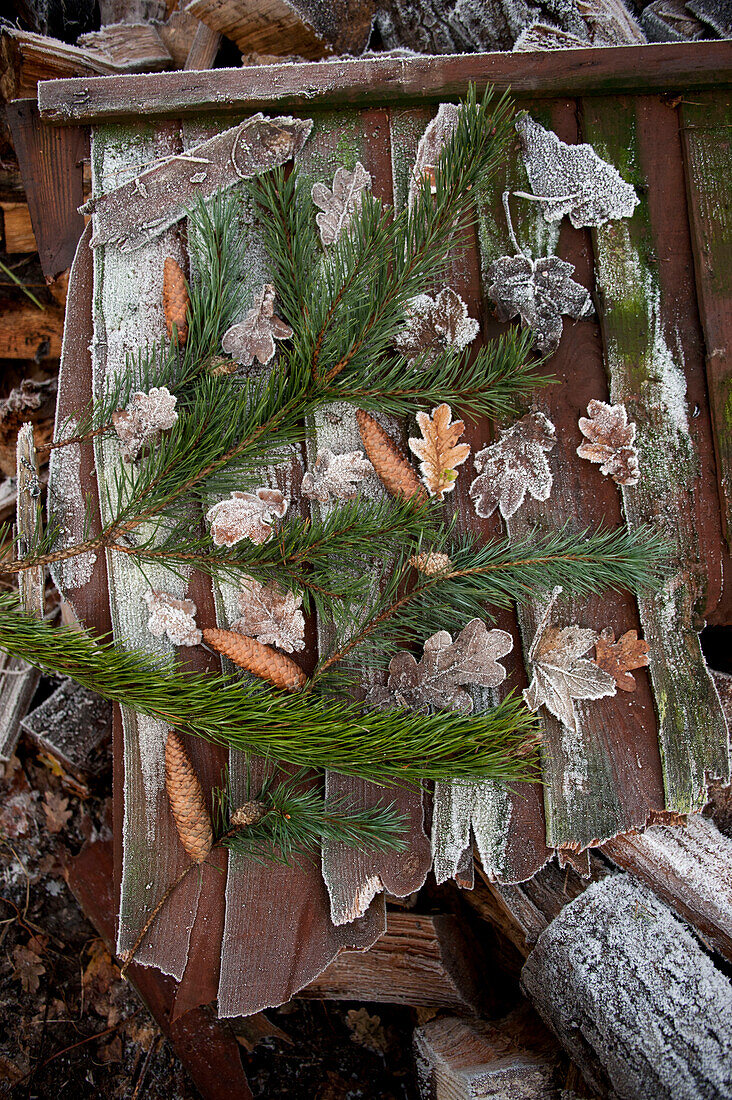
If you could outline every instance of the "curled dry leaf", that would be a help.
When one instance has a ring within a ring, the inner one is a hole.
[[[534,195],[543,197],[541,204],[545,219],[558,222],[567,213],[574,227],[599,226],[611,220],[630,217],[639,201],[633,187],[624,181],[615,167],[601,159],[589,144],[568,145],[560,141],[556,134],[547,130],[524,113],[516,120],[516,129],[520,138],[523,158]]]
[[[199,863],[207,857],[213,845],[213,828],[202,787],[181,737],[172,729],[168,732],[165,749],[165,778],[166,790],[180,840],[186,852],[194,862]]]
[[[449,348],[461,350],[473,341],[479,330],[479,322],[468,316],[467,306],[459,295],[449,287],[442,290],[434,299],[426,294],[420,294],[409,302],[406,325],[394,340],[395,348],[410,361],[424,355],[424,362],[429,362],[441,352]]]
[[[284,690],[294,691],[303,689],[307,683],[307,676],[297,664],[290,658],[249,637],[217,628],[208,628],[203,631],[204,640],[218,652],[227,657],[240,667]]]
[[[612,477],[617,484],[630,486],[637,485],[640,475],[637,450],[634,445],[636,426],[634,422],[628,422],[627,411],[623,404],[611,405],[598,400],[591,400],[588,405],[588,417],[579,417],[579,427],[586,439],[577,449],[578,456],[600,465],[600,473]]]
[[[522,506],[527,492],[536,500],[543,501],[549,498],[553,482],[546,455],[556,444],[556,434],[554,426],[548,418],[538,411],[524,416],[510,428],[501,430],[499,441],[476,453],[474,457],[474,465],[479,474],[470,487],[470,493],[477,515],[486,519],[499,507],[503,518],[509,518]]]
[[[498,661],[513,649],[513,637],[499,628],[488,630],[482,620],[474,619],[467,624],[454,641],[448,631],[439,631],[425,641],[422,658],[418,664],[410,652],[400,652],[391,659],[386,688],[377,685],[368,695],[368,705],[381,708],[397,706],[427,714],[434,708],[470,713],[473,709],[473,699],[463,686],[471,684],[494,688],[506,678],[506,670]]]
[[[317,454],[313,470],[306,472],[303,478],[301,489],[303,496],[326,504],[332,497],[338,499],[354,499],[357,494],[357,485],[375,471],[372,464],[360,451],[335,454],[328,449]]]
[[[424,482],[430,495],[442,500],[446,492],[453,492],[457,478],[457,468],[465,462],[470,452],[470,445],[457,443],[464,430],[464,422],[460,421],[452,422],[452,410],[448,404],[444,403],[432,410],[432,417],[423,412],[417,412],[417,420],[423,439],[409,437],[409,447],[420,460],[420,468]]]
[[[604,629],[595,642],[595,664],[612,676],[620,690],[632,692],[636,690],[637,684],[630,670],[649,666],[649,647],[646,641],[638,638],[636,630],[627,630],[616,643],[613,630]]]
[[[189,302],[189,297],[185,275],[177,261],[171,257],[166,257],[164,264],[163,295],[163,303],[166,328],[169,339],[173,339],[174,327],[177,334],[178,343],[182,345],[186,343],[188,332],[187,313]]]
[[[427,500],[427,495],[410,463],[375,419],[363,410],[358,410],[356,414],[357,422],[364,448],[377,475],[389,493],[396,497],[408,498],[416,497],[421,500]]]
[[[253,307],[245,316],[242,321],[231,326],[224,335],[222,341],[222,349],[239,363],[248,367],[256,360],[263,365],[268,364],[275,354],[275,340],[289,339],[293,333],[289,325],[274,315],[275,289],[272,284],[265,284],[255,296]]]
[[[277,518],[282,518],[287,511],[288,503],[280,491],[261,486],[253,493],[233,491],[229,498],[212,505],[206,513],[206,520],[211,524],[211,534],[214,544],[218,546],[232,546],[247,538],[258,545],[265,542],[273,535],[273,525]]]
[[[157,439],[161,431],[170,429],[179,418],[175,408],[178,399],[171,394],[167,387],[152,387],[148,393],[135,392],[125,410],[119,410],[112,414],[113,427],[122,444],[122,458],[128,462],[133,461],[144,447]]]
[[[524,255],[502,256],[490,265],[488,272],[489,280],[488,295],[497,305],[496,313],[500,320],[508,321],[519,315],[523,324],[531,328],[536,338],[536,346],[544,353],[551,353],[558,347],[563,329],[562,315],[578,319],[591,313],[593,308],[589,292],[571,278],[574,266],[552,255],[534,260]]]
[[[332,190],[328,189],[322,182],[315,183],[312,188],[312,198],[314,203],[322,212],[315,215],[322,242],[326,246],[334,244],[349,225],[355,213],[360,210],[364,190],[371,187],[371,176],[359,161],[352,172],[342,167],[337,169],[334,176]]]
[[[274,579],[265,585],[253,578],[244,578],[237,596],[241,617],[232,624],[232,631],[255,638],[263,644],[273,645],[289,653],[303,649],[305,644],[304,638],[305,622],[301,609],[303,598],[288,591],[283,591]]]
[[[549,625],[554,605],[562,590],[556,587],[537,630],[529,652],[532,674],[531,684],[522,692],[529,710],[536,711],[543,705],[566,727],[577,732],[577,722],[573,699],[594,700],[616,694],[616,684],[612,676],[593,661],[583,657],[597,642],[598,636],[595,631],[574,625],[559,629]]]
[[[142,595],[151,615],[147,624],[148,629],[153,636],[162,637],[165,633],[175,646],[195,646],[200,644],[202,636],[195,623],[196,605],[192,600],[176,598],[160,590],[150,589]]]

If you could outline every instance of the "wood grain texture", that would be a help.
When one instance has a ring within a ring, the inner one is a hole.
[[[4,251],[8,254],[28,253],[38,251],[27,203],[13,202],[1,202],[2,215],[4,232]]]
[[[630,526],[648,522],[669,542],[673,568],[660,593],[639,600],[641,623],[651,650],[650,672],[658,718],[666,809],[680,813],[694,812],[704,805],[706,776],[729,776],[728,734],[720,703],[701,653],[697,631],[719,598],[722,545],[698,322],[696,312],[677,119],[672,110],[650,97],[637,100],[585,100],[583,131],[600,156],[619,166],[639,192],[641,203],[630,220],[610,223],[594,231],[597,288],[602,300],[601,320],[611,401],[624,403],[637,426],[641,476],[638,486],[622,488],[623,507]],[[668,218],[670,208],[679,216]]]
[[[472,54],[448,57],[390,58],[257,67],[240,70],[217,70],[204,76],[180,72],[149,77],[129,76],[115,78],[44,82],[39,89],[39,103],[43,119],[59,124],[129,117],[132,104],[147,115],[177,116],[207,111],[236,112],[246,110],[299,107],[306,110],[347,104],[383,106],[398,102],[438,101],[465,95],[473,82],[480,93],[490,83],[499,91],[510,89],[514,97],[551,97],[659,90],[665,92],[728,86],[732,81],[732,63],[726,42],[704,42],[542,52],[533,55],[529,63],[525,55],[508,53]]]
[[[333,53],[361,53],[368,45],[374,8],[373,0],[332,0],[327,5],[318,0],[191,0],[185,9],[207,25],[234,41],[243,53],[257,52],[262,54],[295,55],[305,58],[317,59]]]
[[[0,358],[30,360],[58,359],[61,353],[63,329],[63,315],[60,309],[48,308],[42,311],[29,303],[24,297],[23,300],[3,301],[0,310]]]

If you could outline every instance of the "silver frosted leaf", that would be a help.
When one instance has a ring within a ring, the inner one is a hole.
[[[534,260],[525,256],[502,256],[490,265],[488,272],[489,280],[488,295],[496,304],[498,318],[506,321],[519,316],[523,324],[532,329],[537,347],[544,353],[551,353],[558,347],[562,333],[562,315],[578,319],[592,313],[593,307],[589,292],[571,277],[574,271],[574,266],[552,255]]]
[[[355,213],[360,209],[364,190],[371,188],[371,176],[359,161],[351,172],[343,167],[337,169],[334,176],[332,190],[319,182],[312,186],[312,197],[314,204],[322,211],[315,216],[322,242],[326,246],[334,244],[349,225]]]
[[[498,507],[504,518],[509,518],[522,506],[527,492],[536,500],[543,501],[549,498],[554,481],[545,455],[555,447],[556,433],[553,424],[541,412],[534,412],[526,415],[510,428],[501,430],[499,441],[477,452],[474,457],[474,464],[479,476],[471,483],[470,494],[477,516],[487,519]]]
[[[262,365],[268,364],[275,354],[275,340],[287,339],[292,336],[292,328],[274,314],[275,290],[273,284],[265,284],[254,298],[253,308],[249,310],[242,321],[231,326],[222,338],[222,350],[244,366],[252,365],[255,359]]]
[[[242,582],[237,598],[241,617],[232,623],[231,630],[255,638],[263,644],[275,646],[289,653],[304,649],[304,644],[305,619],[301,610],[303,599],[292,592],[282,590],[274,579],[265,584],[247,576]]]
[[[313,469],[305,473],[301,487],[302,495],[309,499],[327,503],[331,498],[340,499],[354,499],[358,492],[357,485],[373,472],[373,466],[361,451],[348,452],[339,454],[326,450],[318,453]]]
[[[635,486],[640,479],[638,453],[634,444],[636,433],[636,424],[628,420],[627,411],[623,403],[613,405],[594,399],[588,403],[588,417],[580,417],[578,422],[585,439],[576,452],[579,457],[600,465],[600,473],[611,477],[618,485]]]
[[[465,302],[452,288],[446,287],[434,299],[426,294],[419,294],[408,303],[406,323],[393,342],[397,350],[409,360],[424,356],[423,363],[430,362],[438,354],[447,349],[462,350],[474,340],[479,330],[479,322],[469,316]]]

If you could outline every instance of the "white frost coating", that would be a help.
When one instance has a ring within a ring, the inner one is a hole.
[[[202,635],[195,622],[196,604],[191,600],[179,600],[167,593],[151,589],[142,596],[148,607],[150,615],[147,626],[151,634],[156,637],[162,637],[167,634],[168,639],[176,646],[195,646],[201,643]]]
[[[457,125],[460,108],[452,103],[441,103],[436,115],[426,128],[418,145],[414,166],[412,170],[409,183],[408,203],[410,210],[415,201],[420,181],[437,165],[441,151],[446,143],[450,141]]]
[[[81,485],[81,451],[79,443],[52,450],[49,463],[48,510],[50,520],[58,525],[59,534],[55,549],[67,548],[79,542],[83,537],[86,510]],[[51,572],[54,582],[63,594],[82,587],[90,581],[97,556],[96,552],[90,551],[51,565]],[[71,419],[64,427],[63,438],[70,438],[77,434],[77,422]]]

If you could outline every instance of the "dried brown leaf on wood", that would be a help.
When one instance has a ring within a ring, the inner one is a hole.
[[[639,639],[636,630],[628,630],[616,642],[614,632],[605,628],[600,634],[595,643],[595,664],[612,676],[620,690],[632,692],[637,688],[636,681],[629,670],[649,666],[649,645],[645,640]]]
[[[461,296],[449,287],[443,289],[434,299],[426,294],[420,294],[409,302],[406,323],[393,342],[397,350],[410,361],[424,355],[424,362],[430,362],[441,352],[449,348],[461,351],[473,341],[479,330],[479,322],[468,315],[467,307]]]
[[[575,319],[589,315],[593,309],[589,292],[571,278],[575,266],[554,256],[544,257],[534,260],[524,255],[502,256],[492,263],[488,270],[489,283],[488,295],[497,304],[496,313],[499,319],[507,321],[519,316],[523,324],[531,328],[536,338],[536,346],[544,353],[553,353],[559,345],[563,327],[562,315],[568,315]]]
[[[73,815],[72,811],[68,809],[69,804],[68,799],[50,790],[44,794],[43,809],[48,831],[53,834],[61,832],[66,826]]]
[[[222,349],[240,364],[248,366],[254,363],[255,359],[262,365],[269,363],[275,354],[275,340],[289,339],[293,333],[289,325],[274,314],[275,290],[273,284],[265,284],[254,297],[253,308],[247,312],[243,320],[230,327],[222,338]]]
[[[556,444],[556,431],[550,420],[540,412],[526,414],[510,428],[501,430],[499,441],[477,452],[474,457],[475,468],[479,475],[471,484],[470,493],[477,516],[487,519],[498,507],[504,518],[509,518],[522,506],[527,492],[536,500],[543,501],[550,497],[553,479],[546,457]]]
[[[391,439],[387,433],[375,419],[363,410],[357,410],[356,418],[363,445],[377,475],[389,493],[395,497],[427,499],[427,494],[410,462]]]
[[[211,534],[214,544],[218,546],[232,546],[244,539],[248,539],[257,544],[265,543],[272,535],[276,519],[284,516],[288,507],[288,502],[280,491],[261,486],[253,493],[233,491],[229,498],[216,503],[209,508],[206,514],[206,519],[211,526]]]
[[[337,169],[334,176],[332,190],[319,181],[312,186],[312,201],[323,212],[316,214],[316,221],[319,228],[322,243],[327,246],[336,242],[350,223],[354,215],[361,207],[364,190],[371,187],[371,176],[359,161],[351,172],[343,167]]]
[[[420,460],[420,468],[424,482],[431,496],[435,496],[441,501],[444,497],[444,493],[453,492],[457,478],[457,468],[465,462],[470,452],[470,446],[466,444],[459,444],[458,440],[464,431],[464,422],[460,421],[452,422],[452,410],[448,404],[444,403],[432,410],[431,418],[426,412],[417,412],[417,420],[423,439],[410,437],[408,442],[411,450]]]
[[[142,595],[151,613],[146,627],[154,637],[162,637],[165,633],[175,646],[195,646],[201,643],[201,633],[194,622],[197,609],[195,602],[187,599],[178,599],[167,593],[154,589],[150,589]]]
[[[304,689],[308,681],[306,674],[292,659],[253,638],[217,628],[208,628],[203,631],[205,641],[218,652],[227,657],[240,667],[284,690],[292,691]]]
[[[522,692],[529,710],[536,711],[543,705],[567,728],[577,732],[577,721],[573,699],[594,700],[616,694],[616,684],[612,676],[593,661],[583,657],[597,642],[597,632],[575,624],[560,629],[550,625],[554,605],[562,590],[556,587],[537,630],[529,652],[532,675],[531,684]]]
[[[178,414],[175,410],[177,399],[166,386],[151,388],[148,393],[138,392],[133,394],[125,410],[117,410],[112,417],[114,429],[122,445],[122,458],[129,463],[135,459],[144,446],[155,441],[161,432],[171,428],[177,420]]]
[[[166,257],[164,264],[163,293],[163,306],[167,332],[169,339],[173,339],[174,327],[177,334],[178,343],[182,345],[186,343],[188,332],[187,313],[189,301],[189,295],[185,275],[178,262],[171,257]]]
[[[579,417],[579,427],[586,439],[577,449],[578,456],[600,465],[600,473],[611,477],[617,484],[632,486],[637,484],[640,479],[640,474],[637,451],[634,445],[636,426],[634,422],[629,422],[625,406],[621,403],[613,405],[594,399],[587,404],[588,417]]]
[[[203,790],[181,736],[173,730],[168,731],[165,749],[165,780],[166,790],[180,840],[186,852],[194,862],[200,862],[206,858],[213,845],[213,829]]]
[[[37,992],[40,984],[40,977],[46,972],[39,953],[30,947],[18,945],[14,947],[12,955],[14,967],[12,978],[20,982],[24,991],[32,994]],[[35,942],[35,936],[31,942]]]
[[[383,1054],[388,1048],[388,1041],[380,1017],[369,1013],[365,1007],[348,1010],[346,1018],[347,1025],[350,1031],[352,1040],[372,1051]]]
[[[375,471],[372,464],[360,451],[335,454],[329,450],[318,453],[313,469],[305,473],[301,487],[302,494],[307,498],[324,503],[328,502],[332,497],[336,499],[354,499],[357,495],[357,485]]]
[[[305,618],[301,610],[303,599],[292,592],[282,590],[274,579],[265,585],[253,578],[244,578],[237,596],[241,617],[231,625],[232,631],[255,638],[264,645],[273,645],[289,653],[304,649]]]
[[[412,654],[405,651],[397,653],[390,662],[386,688],[377,685],[370,693],[366,701],[372,706],[380,708],[397,706],[427,714],[434,708],[470,713],[473,709],[473,698],[464,689],[467,684],[494,688],[506,678],[506,670],[498,661],[513,649],[513,637],[505,631],[487,628],[480,619],[472,619],[460,632],[454,642],[449,632],[440,630],[425,641],[422,658],[418,663]]]

